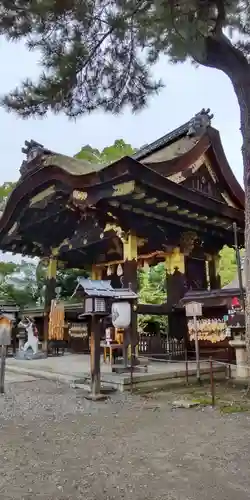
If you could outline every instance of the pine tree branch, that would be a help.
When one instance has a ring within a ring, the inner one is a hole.
[[[214,33],[217,35],[221,35],[223,28],[225,24],[226,18],[225,4],[224,0],[214,0],[215,5],[217,9],[217,16],[215,24]]]

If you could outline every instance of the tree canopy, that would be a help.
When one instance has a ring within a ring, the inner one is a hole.
[[[84,146],[80,151],[75,157],[78,159],[89,161],[90,163],[105,164],[113,163],[114,162],[125,156],[132,156],[136,151],[131,145],[126,143],[123,139],[115,140],[114,144],[110,146],[106,147],[101,151],[92,147],[88,145]]]
[[[0,213],[4,208],[5,204],[7,200],[7,199],[14,188],[16,184],[15,182],[4,182],[0,187]]]
[[[236,68],[241,74],[249,68],[250,42],[250,7],[249,0],[112,0],[87,0],[80,2],[76,0],[1,0],[0,5],[0,34],[11,40],[24,39],[30,50],[39,50],[41,54],[41,73],[37,82],[27,79],[4,99],[5,106],[16,111],[23,117],[34,115],[42,116],[50,110],[56,113],[63,111],[72,118],[99,108],[116,113],[129,104],[135,112],[145,105],[148,97],[158,91],[162,85],[162,81],[155,81],[150,70],[161,54],[168,56],[172,62],[182,62],[189,58],[200,64],[222,70],[231,78],[237,93],[237,79]]]

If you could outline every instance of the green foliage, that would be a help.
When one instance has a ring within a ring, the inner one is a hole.
[[[11,182],[6,182],[0,186],[0,210],[1,208],[3,209],[6,202],[10,194],[14,188],[16,184],[17,183]]]
[[[112,146],[105,147],[101,152],[97,149],[93,149],[92,147],[88,145],[83,147],[80,152],[76,154],[76,158],[88,161],[91,163],[102,164],[109,164],[114,162],[125,156],[132,156],[135,152],[135,151],[130,144],[126,144],[123,139],[117,139]]]
[[[139,302],[146,304],[160,304],[166,301],[165,280],[166,278],[165,265],[161,263],[156,266],[149,269],[148,271],[142,270],[139,271]],[[148,323],[152,322],[156,324],[161,331],[166,332],[167,324],[167,318],[163,316],[153,315],[138,315],[138,327],[140,331],[145,331],[147,327]]]
[[[66,300],[71,298],[76,288],[77,284],[77,278],[81,276],[84,277],[88,277],[88,273],[84,270],[74,269],[70,269],[66,270],[59,270],[57,273],[57,286],[61,288],[60,295],[62,299]]]
[[[0,262],[0,301],[3,300],[13,302],[20,306],[35,305],[38,301],[43,304],[44,294],[44,289],[46,281],[47,268],[41,260],[37,265],[35,262],[28,262],[24,260],[22,262],[17,264],[12,262]],[[68,270],[58,270],[57,275],[57,286],[61,288],[60,295],[62,299],[67,300],[71,297],[77,285],[77,277],[82,276],[86,277],[87,273],[84,270],[70,269]]]
[[[23,260],[20,264],[18,264],[11,262],[0,262],[0,300],[4,300],[8,302],[13,302],[20,306],[35,304],[39,296],[39,284],[36,277],[36,264],[31,263]]]
[[[225,246],[220,253],[220,266],[219,271],[221,278],[221,286],[224,286],[228,284],[236,278],[237,274],[237,267],[235,249],[231,248]]]
[[[83,1],[75,0],[64,1],[46,0],[1,0],[0,5],[0,34],[10,40],[24,39],[29,49],[40,51],[42,70],[37,82],[26,80],[8,96],[3,101],[5,106],[16,111],[24,118],[31,115],[44,116],[50,109],[55,113],[63,111],[70,117],[77,117],[82,114],[99,108],[116,113],[129,104],[135,112],[147,103],[148,97],[158,91],[162,86],[162,82],[153,79],[149,70],[161,54],[167,55],[172,62],[181,62],[190,57],[196,62],[220,69],[232,77],[228,68],[238,60],[246,67],[250,52],[250,7],[249,0],[171,0],[167,2],[148,0],[108,0],[104,2],[88,0]]]

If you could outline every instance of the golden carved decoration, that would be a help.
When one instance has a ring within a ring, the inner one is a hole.
[[[124,234],[124,232],[121,227],[116,224],[113,224],[107,223],[104,229],[104,233],[110,231],[114,231],[116,233],[117,237],[122,238]]]
[[[111,197],[124,196],[131,193],[135,190],[135,181],[130,181],[122,183],[116,185],[112,185],[114,190]]]
[[[198,238],[196,233],[191,231],[186,231],[188,232],[184,232],[181,236],[180,242],[180,246],[181,250],[184,255],[190,255],[194,247],[195,242]]]
[[[85,201],[87,199],[88,195],[88,193],[83,191],[75,190],[74,190],[72,195],[74,200],[81,201]]]

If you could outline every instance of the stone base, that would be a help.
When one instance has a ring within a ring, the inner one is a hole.
[[[93,401],[102,401],[107,399],[107,396],[104,394],[98,393],[100,394],[92,394],[91,392],[89,393],[84,394],[85,399]]]
[[[29,360],[42,359],[47,358],[47,354],[41,351],[38,351],[38,352],[34,354],[31,350],[24,351],[22,350],[18,350],[15,356],[16,359],[21,360]]]
[[[125,373],[129,373],[131,372],[131,368],[129,364],[128,366],[122,365],[112,365],[112,373],[122,374]],[[138,364],[140,365],[133,365],[133,373],[138,373],[142,372],[144,373],[148,372],[148,367],[145,363],[145,365]]]
[[[247,365],[247,363],[246,342],[240,339],[237,339],[229,341],[229,345],[235,349],[236,361],[236,378],[239,379],[247,379],[249,376],[249,369]]]
[[[173,401],[172,406],[174,408],[183,408],[187,409],[199,406],[199,403],[191,401],[183,400]]]

